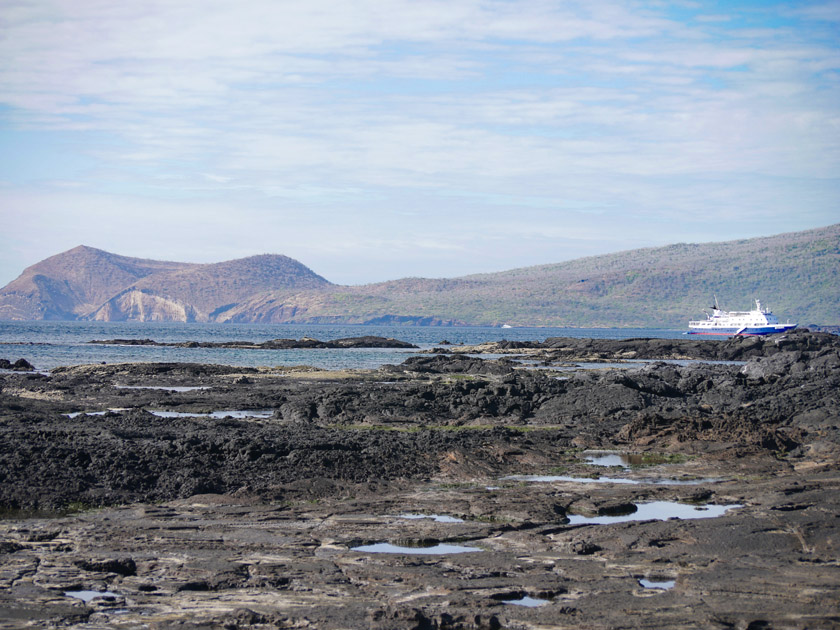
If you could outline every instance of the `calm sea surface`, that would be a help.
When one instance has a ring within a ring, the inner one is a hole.
[[[565,337],[621,339],[637,337],[683,338],[682,330],[642,329],[526,328],[378,326],[234,324],[64,322],[0,322],[0,357],[14,361],[22,356],[40,370],[48,370],[57,366],[95,363],[142,362],[183,362],[210,363],[241,366],[275,366],[308,365],[326,369],[375,368],[387,363],[400,363],[415,353],[410,350],[380,349],[351,349],[257,350],[99,345],[88,343],[93,340],[116,339],[151,339],[158,342],[213,341],[217,342],[238,340],[260,342],[273,339],[296,339],[312,337],[323,341],[369,335],[394,338],[417,345],[422,349],[432,348],[444,340],[454,344],[472,344],[498,340],[542,341],[550,337]]]

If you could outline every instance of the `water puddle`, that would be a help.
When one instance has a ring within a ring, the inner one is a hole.
[[[549,600],[541,599],[537,598],[533,598],[529,596],[525,596],[519,599],[509,600],[502,600],[502,604],[515,605],[529,607],[539,607],[550,603]]]
[[[93,599],[102,597],[115,598],[119,597],[119,595],[115,593],[107,591],[100,592],[96,591],[83,590],[81,591],[68,591],[64,592],[64,596],[80,599],[86,603],[90,603]]]
[[[643,587],[648,589],[669,590],[675,587],[675,580],[658,581],[654,581],[646,579],[640,579],[639,584]]]
[[[96,412],[84,411],[62,414],[71,419],[82,415],[97,416],[103,416],[110,412],[117,413],[124,411],[128,411],[128,408],[109,408],[108,410],[102,411],[94,411]]]
[[[208,413],[194,412],[181,412],[158,410],[149,410],[149,413],[162,418],[178,418],[201,417],[215,419],[220,419],[228,417],[237,419],[252,418],[268,419],[274,415],[274,410],[239,410],[217,411]]]
[[[187,392],[212,389],[208,386],[140,386],[118,385],[114,385],[115,388],[120,389],[145,390],[156,390],[176,392]]]
[[[596,466],[629,468],[635,465],[637,466],[643,464],[643,455],[639,454],[634,454],[622,453],[614,451],[586,451],[581,454],[588,464]]]
[[[742,504],[720,505],[708,505],[698,506],[674,502],[660,501],[633,504],[637,507],[632,514],[608,515],[589,517],[578,515],[572,515],[568,516],[570,525],[609,524],[622,522],[677,519],[684,520],[715,518],[721,516],[730,510],[742,507]]]
[[[359,552],[414,555],[445,555],[476,552],[483,551],[481,548],[441,543],[429,546],[400,546],[388,543],[378,543],[374,544],[354,547],[350,550]]]
[[[402,514],[398,517],[402,519],[415,520],[429,519],[439,523],[462,523],[465,521],[459,518],[446,515],[438,515],[434,514],[430,515],[420,514]]]
[[[522,481],[542,483],[563,482],[607,484],[650,485],[698,485],[708,483],[716,483],[720,480],[711,478],[701,479],[689,479],[685,480],[675,479],[635,479],[615,477],[577,477],[558,475],[512,475],[501,478],[503,480]]]

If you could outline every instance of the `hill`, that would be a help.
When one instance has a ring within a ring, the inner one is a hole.
[[[802,323],[835,323],[840,317],[840,224],[825,228],[746,240],[701,244],[680,244],[629,251],[554,264],[461,278],[456,289],[450,281],[414,281],[409,290],[394,291],[389,283],[367,288],[374,295],[401,295],[400,313],[413,306],[417,314],[426,316],[444,312],[448,317],[473,319],[476,312],[484,313],[484,324],[587,326],[646,326],[683,327],[688,317],[697,318],[716,294],[724,307],[733,310],[752,308],[754,298],[759,298],[781,316]],[[458,301],[440,300],[443,293],[456,293]]]
[[[229,321],[392,323],[503,325],[526,326],[627,327],[684,327],[688,319],[699,317],[716,294],[724,307],[731,310],[750,309],[756,297],[782,317],[805,323],[836,323],[840,316],[840,224],[824,228],[769,237],[707,244],[676,244],[664,247],[639,249],[559,263],[449,279],[410,278],[357,287],[332,287],[328,293],[267,294],[240,304],[225,315]]]
[[[187,269],[194,266],[186,263],[168,262],[125,257],[87,246],[81,246],[48,258],[25,269],[19,277],[0,290],[0,319],[29,320],[63,320],[84,318],[125,287],[151,274]]]
[[[147,276],[125,288],[92,313],[91,318],[106,321],[140,320],[216,321],[228,310],[256,295],[271,291],[298,291],[310,289],[324,289],[331,286],[329,282],[297,261],[282,255],[262,255],[213,264],[197,265]]]
[[[449,279],[407,278],[363,286],[335,286],[299,262],[284,256],[266,255],[207,265],[164,262],[128,258],[81,246],[27,268],[21,276],[0,291],[0,319],[82,319],[150,321],[154,320],[295,323],[366,323],[613,327],[683,327],[689,318],[696,318],[716,293],[724,309],[750,309],[753,298],[760,298],[783,319],[789,318],[802,324],[835,324],[840,318],[840,224],[823,228],[762,238],[717,243],[681,244],[628,251],[552,264]]]

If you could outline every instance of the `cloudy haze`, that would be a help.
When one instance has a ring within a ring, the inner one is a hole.
[[[291,255],[333,282],[356,284],[413,275],[441,277],[513,268],[644,246],[747,238],[840,223],[840,2],[723,2],[479,0],[227,1],[4,0],[0,16],[0,286],[43,257],[84,244],[131,256],[208,263],[262,253]]]

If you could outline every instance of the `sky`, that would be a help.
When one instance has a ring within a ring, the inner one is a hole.
[[[750,238],[840,223],[840,1],[482,0],[143,0],[0,0],[0,287],[31,263],[82,244],[129,256],[191,262],[215,262],[264,253],[286,254],[337,284],[362,284],[409,276],[450,277],[542,264],[641,247]]]

